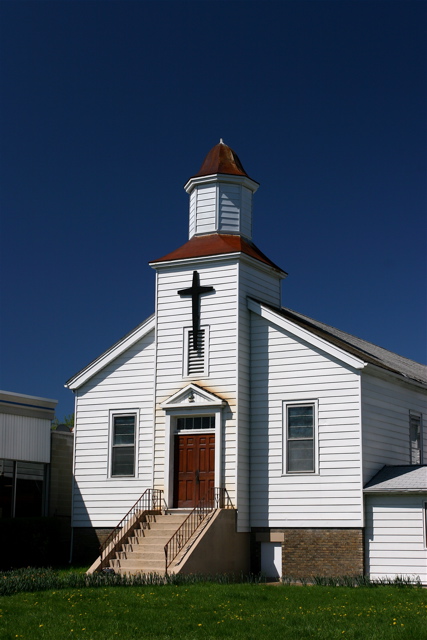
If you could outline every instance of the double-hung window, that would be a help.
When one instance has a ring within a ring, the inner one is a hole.
[[[312,403],[285,404],[285,473],[312,473],[316,471],[315,448],[316,424],[316,407],[314,402]]]
[[[111,476],[135,476],[135,444],[136,418],[135,414],[117,414],[112,416],[112,436],[111,459]]]

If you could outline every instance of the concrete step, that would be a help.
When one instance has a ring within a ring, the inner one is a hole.
[[[165,562],[161,562],[153,560],[138,561],[134,559],[128,559],[126,560],[120,560],[117,568],[127,570],[127,571],[136,569],[135,570],[147,572],[161,571],[164,572],[165,570]]]
[[[155,534],[149,536],[139,537],[135,537],[129,538],[129,544],[138,545],[151,545],[156,543],[165,545],[170,539],[174,532],[171,533],[167,532],[166,533],[162,532],[162,534],[155,535]]]
[[[150,528],[155,527],[162,526],[160,527],[166,526],[175,527],[176,529],[180,527],[185,521],[188,518],[184,517],[174,517],[170,519],[168,518],[170,517],[165,516],[165,520],[159,521],[155,523],[150,524]]]
[[[121,552],[122,554],[119,559],[127,559],[135,557],[135,558],[140,559],[144,557],[149,558],[165,558],[164,548],[159,546],[159,547],[146,548],[142,547],[140,550],[136,550]]]
[[[123,546],[121,550],[116,553],[116,558],[110,561],[110,565],[116,573],[126,574],[147,573],[156,573],[165,574],[165,561],[164,546],[176,532],[192,510],[186,510],[173,510],[161,515],[148,515],[146,523],[141,523],[140,527],[135,529],[133,534]]]
[[[186,518],[176,517],[163,516],[163,520],[158,519],[156,522],[146,523],[142,523],[140,527],[135,529],[133,533],[134,537],[148,537],[152,535],[155,531],[156,536],[158,532],[170,533],[171,536],[181,525]]]
[[[167,524],[173,526],[179,526],[188,518],[185,516],[161,516],[156,518],[158,519],[148,522],[140,523],[140,528],[149,529],[160,524]]]

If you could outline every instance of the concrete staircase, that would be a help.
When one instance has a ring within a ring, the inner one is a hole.
[[[116,558],[109,561],[111,567],[116,573],[125,574],[152,573],[165,574],[165,559],[164,546],[181,525],[192,509],[177,509],[168,511],[161,515],[146,515],[146,522],[141,523],[140,527],[135,530],[133,536],[129,538],[128,542],[122,546],[122,550],[116,552]]]

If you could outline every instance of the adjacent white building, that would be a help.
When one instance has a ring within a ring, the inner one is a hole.
[[[169,508],[192,508],[210,487],[225,487],[237,511],[236,530],[250,539],[252,569],[294,576],[360,574],[368,571],[372,576],[418,575],[427,583],[426,514],[427,488],[427,433],[427,368],[346,333],[281,306],[281,282],[287,274],[259,251],[252,241],[252,198],[259,185],[247,175],[235,152],[221,142],[210,151],[199,172],[184,185],[190,197],[189,241],[172,253],[150,263],[156,273],[156,306],[153,315],[66,383],[76,398],[73,513],[74,541],[101,537],[115,526],[147,488],[161,489]],[[382,474],[395,472],[411,480],[410,491],[390,480],[382,492]],[[406,537],[409,518],[413,534]]]
[[[51,458],[51,428],[57,400],[48,399],[6,391],[0,391],[0,518],[41,516],[48,514],[48,471]]]

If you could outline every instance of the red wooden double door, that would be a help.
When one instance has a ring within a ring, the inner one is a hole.
[[[175,438],[174,490],[174,507],[194,507],[210,488],[214,488],[215,474],[215,434],[178,434]]]

